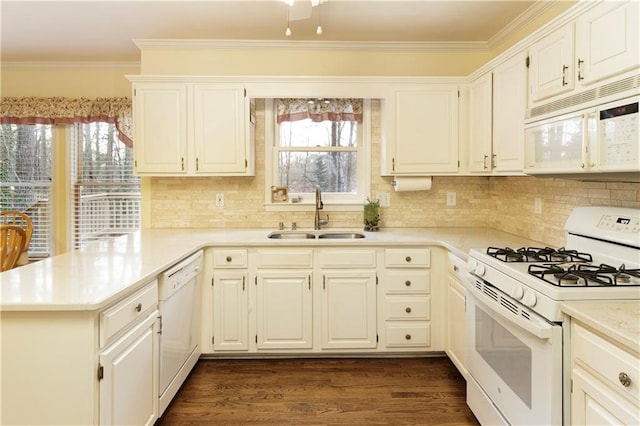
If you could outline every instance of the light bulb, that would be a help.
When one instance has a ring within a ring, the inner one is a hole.
[[[285,36],[288,37],[290,37],[292,34],[291,28],[287,27],[285,32]]]
[[[319,36],[323,34],[323,30],[321,26],[322,25],[318,25],[317,29],[316,30],[316,34]]]

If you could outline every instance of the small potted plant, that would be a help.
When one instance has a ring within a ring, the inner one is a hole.
[[[379,219],[380,221],[379,210],[380,204],[379,200],[372,201],[367,197],[367,201],[364,207],[364,231],[379,231]]]

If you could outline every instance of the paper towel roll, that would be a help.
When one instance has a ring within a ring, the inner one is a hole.
[[[396,192],[417,191],[430,190],[432,183],[432,177],[424,177],[409,176],[405,177],[395,177],[393,183],[394,188]]]

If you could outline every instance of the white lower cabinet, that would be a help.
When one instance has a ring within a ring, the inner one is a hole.
[[[465,266],[465,261],[449,253],[449,262],[447,276],[446,315],[446,329],[447,331],[445,351],[451,360],[465,378],[467,374],[466,365],[466,333],[465,314],[466,290],[463,285]]]
[[[380,280],[379,290],[382,316],[379,327],[383,330],[382,339],[385,350],[393,352],[402,351],[410,352],[419,351],[444,351],[441,320],[443,313],[443,296],[440,284],[432,285],[432,259],[436,260],[436,265],[443,265],[439,250],[428,248],[398,247],[385,249],[383,255],[385,268]],[[435,278],[439,280],[443,277],[436,272]]]
[[[155,311],[120,339],[101,353],[100,358],[100,374],[102,378],[100,382],[100,424],[111,425],[153,425],[156,419],[158,401],[155,390],[157,386],[158,357],[156,351],[158,326],[158,312]]]
[[[572,319],[571,324],[571,378],[572,382],[571,401],[571,424],[626,425],[636,425],[640,424],[640,361],[637,353],[632,353],[610,341],[605,337]]]
[[[322,349],[368,349],[375,348],[377,344],[376,321],[376,271],[323,270],[322,297]]]
[[[246,353],[265,354],[413,352],[445,351],[444,321],[446,289],[444,283],[446,259],[444,249],[413,246],[389,248],[370,246],[306,246],[302,243],[288,242],[277,247],[257,247],[245,249],[208,249],[206,257],[211,273],[212,286],[205,286],[203,320],[210,323],[203,326],[203,353],[220,354]]]
[[[142,288],[101,311],[3,311],[0,326],[2,337],[2,360],[0,424],[13,425],[136,425],[153,424],[157,418],[158,406],[158,298],[157,281],[153,280]]]
[[[248,306],[248,256],[246,250],[231,249],[227,250],[213,250],[213,275],[212,282],[213,290],[212,294],[213,300],[212,306],[213,314],[213,350],[218,351],[247,351],[249,347]]]
[[[322,249],[316,250],[314,259],[322,285],[321,305],[320,309],[321,339],[321,349],[374,349],[377,345],[377,331],[376,320],[377,316],[376,299],[376,270],[377,258],[375,249]]]
[[[313,319],[312,302],[311,271],[280,271],[278,272],[258,272],[256,280],[256,341],[257,349],[311,349],[313,344],[312,323]]]

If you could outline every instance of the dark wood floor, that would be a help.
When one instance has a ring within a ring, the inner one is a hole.
[[[388,424],[399,425],[479,425],[465,402],[465,381],[447,357],[430,358],[326,359],[200,360],[172,403],[157,424],[170,425],[278,424],[283,425],[318,424],[333,425],[347,424],[360,425]]]

